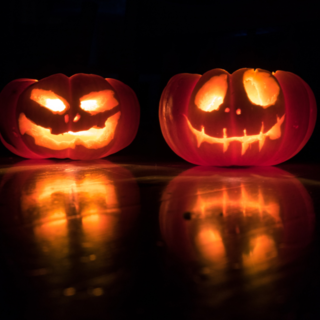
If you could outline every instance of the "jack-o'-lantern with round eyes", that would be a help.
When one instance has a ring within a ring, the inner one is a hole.
[[[27,158],[66,158],[87,160],[101,158],[118,151],[129,145],[136,135],[139,123],[140,111],[139,104],[135,94],[128,86],[115,79],[105,79],[97,75],[87,74],[76,74],[69,78],[62,74],[55,74],[39,81],[28,79],[20,79],[10,82],[3,90],[0,95],[0,105],[2,116],[0,122],[1,141],[11,151],[20,156]]]
[[[316,120],[316,103],[313,93],[308,85],[298,76],[289,72],[279,71],[272,73],[267,70],[242,68],[231,74],[221,69],[213,69],[202,76],[197,74],[178,74],[171,79],[164,90],[160,101],[159,118],[162,132],[166,141],[174,152],[189,162],[200,165],[230,166],[235,165],[243,166],[254,165],[274,165],[287,160],[300,151],[312,134]]]

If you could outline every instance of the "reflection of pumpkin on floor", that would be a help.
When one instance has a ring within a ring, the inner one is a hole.
[[[171,78],[163,92],[160,102],[159,116],[162,133],[169,146],[180,156],[189,162],[200,165],[230,166],[235,165],[245,166],[256,165],[274,165],[287,160],[299,152],[309,139],[314,129],[316,118],[316,104],[314,96],[308,85],[299,77],[289,72],[279,71],[273,73],[259,69],[249,69],[243,68],[231,74],[221,69],[214,69],[202,75],[192,74],[179,74]]]
[[[280,216],[280,208],[278,203],[272,199],[268,199],[266,192],[261,192],[260,186],[255,185],[255,191],[252,188],[246,189],[246,185],[237,181],[228,186],[229,182],[223,183],[226,187],[222,188],[220,192],[215,192],[197,196],[197,202],[192,210],[196,216],[199,211],[199,223],[196,229],[198,234],[195,239],[195,243],[204,259],[217,264],[226,264],[228,260],[235,264],[247,266],[252,265],[264,264],[268,258],[277,256],[275,241],[279,232],[279,228],[283,227]]]
[[[279,265],[287,258],[286,250],[296,256],[310,242],[313,230],[314,214],[311,199],[299,181],[289,174],[277,168],[270,167],[262,168],[232,169],[222,169],[206,167],[198,167],[186,171],[171,181],[163,193],[160,211],[160,223],[162,234],[169,248],[183,260],[189,260],[204,264],[215,270],[241,269],[246,272],[254,274]]]
[[[71,271],[73,264],[77,265],[76,269],[80,272],[85,266],[81,263],[89,263],[88,267],[104,273],[104,268],[117,262],[116,256],[124,250],[122,242],[133,241],[127,239],[133,231],[140,208],[138,187],[131,173],[124,168],[104,160],[93,161],[89,164],[80,162],[62,163],[46,160],[29,160],[21,162],[7,170],[1,182],[1,189],[3,210],[1,217],[1,225],[9,229],[13,226],[17,228],[22,227],[25,232],[31,232],[38,258],[36,265],[46,266],[58,276]],[[12,199],[12,190],[16,190],[12,202],[5,199]],[[60,277],[58,281],[64,281]]]

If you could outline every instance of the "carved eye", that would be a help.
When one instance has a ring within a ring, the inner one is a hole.
[[[36,102],[42,106],[50,110],[55,114],[63,114],[65,110],[69,107],[69,105],[65,99],[51,91],[52,90],[33,89],[31,93],[30,99]]]
[[[198,108],[206,112],[210,112],[214,110],[218,110],[219,106],[223,103],[228,87],[227,76],[226,74],[220,74],[222,75],[212,77],[200,88],[195,97],[195,103]]]
[[[80,108],[88,112],[93,115],[112,109],[120,103],[117,100],[114,96],[114,91],[110,90],[103,90],[96,92],[92,92],[84,96],[80,99]]]
[[[279,86],[275,79],[269,73],[251,69],[245,72],[243,76],[243,82],[245,90],[249,99],[252,103],[264,107],[262,108],[267,108],[272,105],[276,103],[280,90]]]

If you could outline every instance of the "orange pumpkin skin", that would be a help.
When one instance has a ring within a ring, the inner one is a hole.
[[[159,109],[159,117],[161,129],[166,142],[175,153],[187,161],[199,165],[228,166],[274,165],[289,159],[301,150],[312,134],[316,120],[316,103],[312,90],[301,78],[290,72],[278,71],[274,73],[260,69],[255,70],[243,68],[231,74],[221,69],[214,69],[202,75],[194,74],[179,74],[170,79],[162,94]]]
[[[0,122],[1,141],[9,150],[18,155],[27,158],[68,158],[76,160],[86,160],[102,158],[118,151],[129,145],[135,137],[139,125],[140,109],[135,93],[126,85],[116,79],[105,79],[97,75],[87,74],[76,74],[69,78],[62,74],[56,74],[38,81],[31,79],[18,79],[9,83],[0,94],[0,105],[2,116]]]

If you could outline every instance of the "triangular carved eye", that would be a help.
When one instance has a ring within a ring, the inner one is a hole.
[[[278,96],[280,92],[280,88],[277,82],[270,73],[257,70],[250,69],[245,72],[243,76],[243,82],[245,90],[249,99],[253,104],[258,105],[264,108],[268,108],[270,106],[275,104],[277,100]]]
[[[195,97],[195,103],[198,108],[206,112],[210,112],[214,110],[218,110],[220,105],[223,103],[228,87],[228,78],[226,74],[220,74],[222,75],[214,76],[211,78],[200,88]]]
[[[114,91],[110,90],[104,90],[96,92],[92,92],[80,98],[80,108],[92,114],[93,115],[112,109],[120,103],[117,100],[114,96]]]
[[[33,89],[30,96],[30,99],[34,101],[53,112],[55,114],[62,114],[69,106],[69,105],[65,99],[51,91],[52,90]]]

